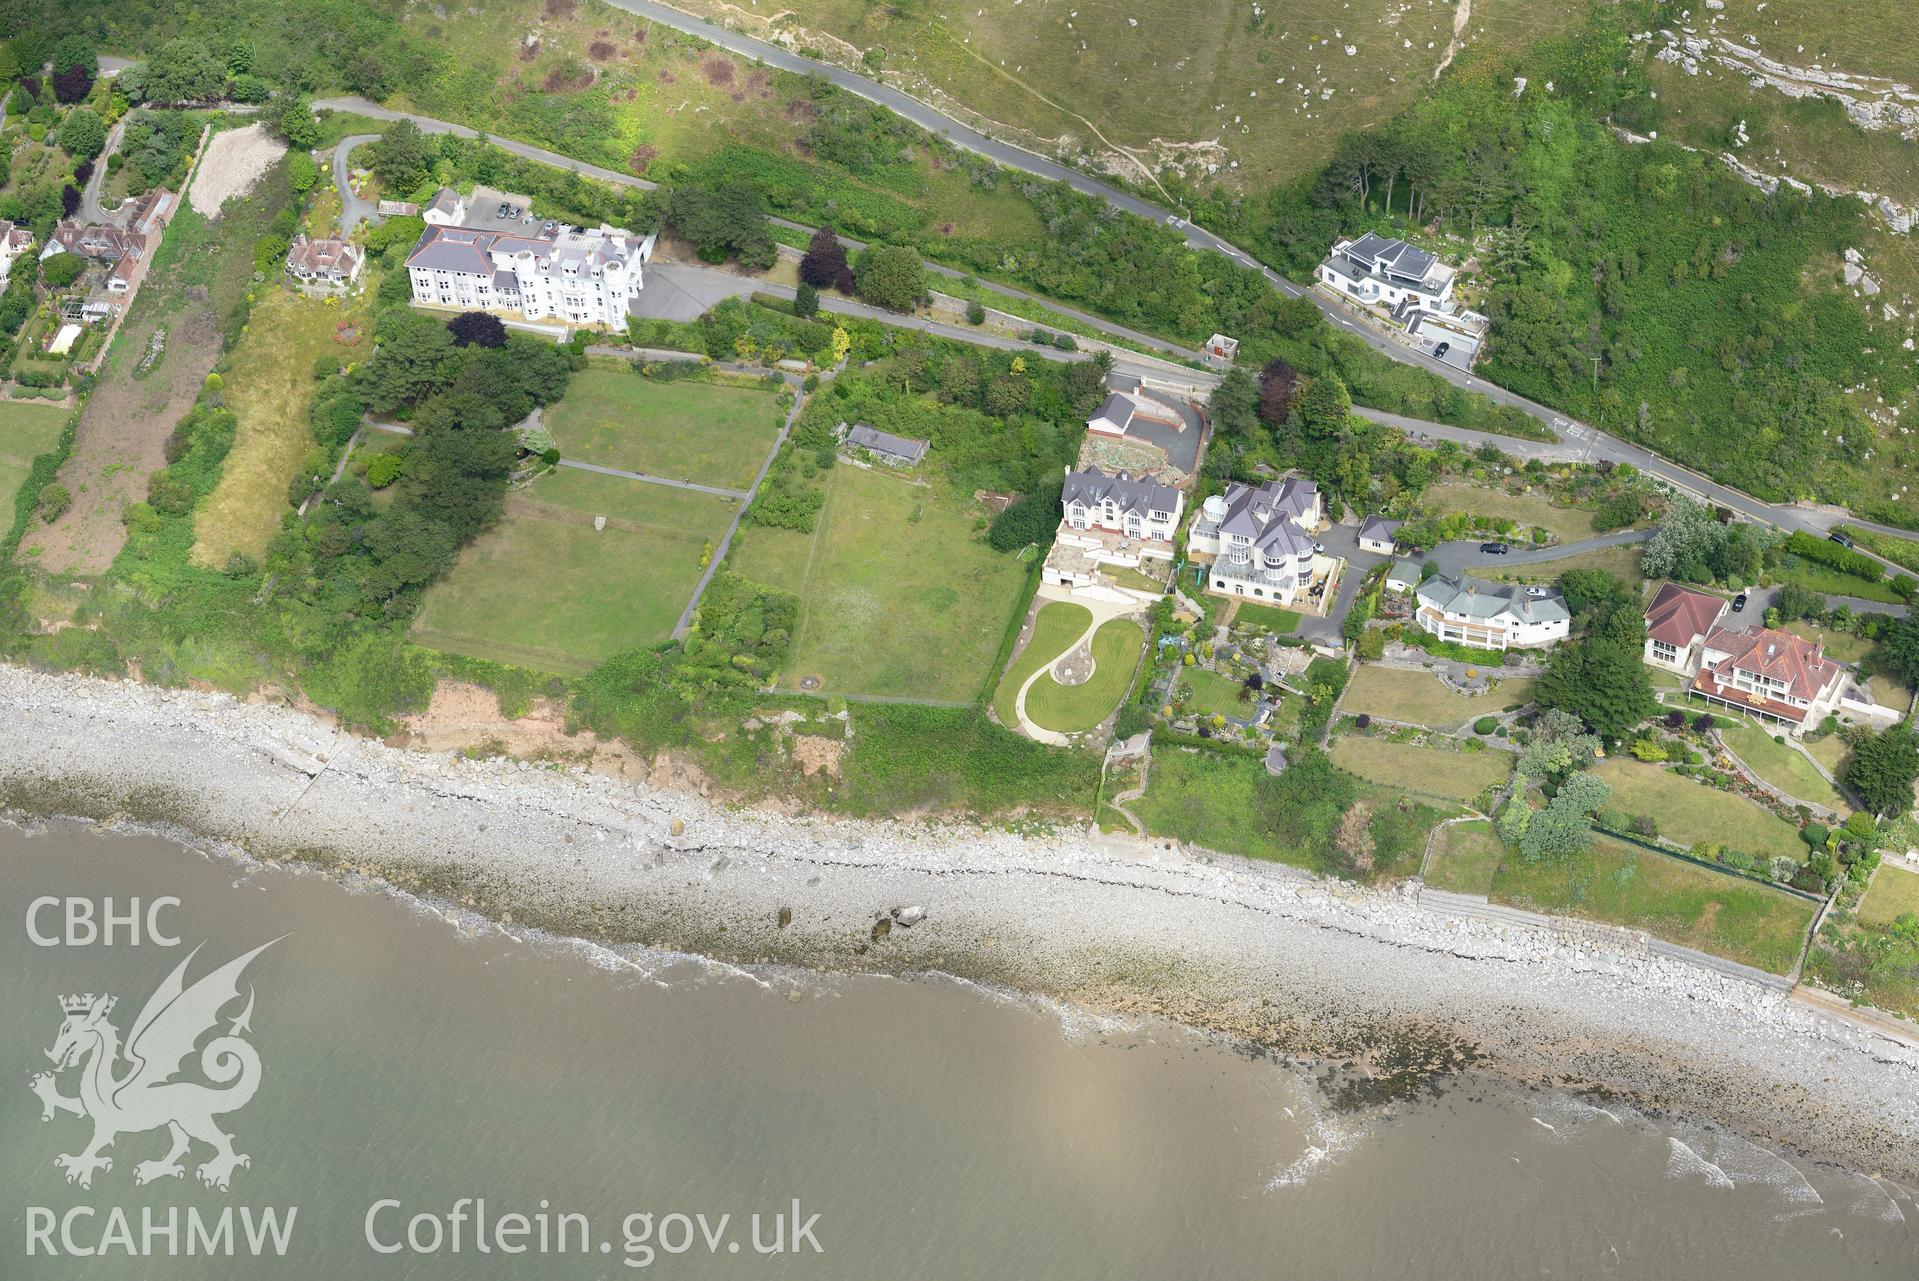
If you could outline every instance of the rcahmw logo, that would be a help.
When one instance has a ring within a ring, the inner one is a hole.
[[[253,1098],[261,1081],[261,1058],[247,1039],[256,1001],[249,985],[244,1007],[221,1027],[223,1010],[241,997],[240,979],[249,964],[275,940],[244,954],[187,985],[186,974],[200,948],[183,960],[150,996],[123,1036],[112,1018],[117,1002],[112,995],[87,993],[60,997],[64,1019],[48,1056],[54,1066],[33,1076],[29,1085],[41,1101],[43,1122],[65,1113],[93,1122],[92,1138],[79,1150],[54,1158],[69,1183],[90,1188],[96,1175],[112,1171],[115,1162],[107,1153],[119,1137],[165,1128],[170,1142],[164,1154],[133,1165],[133,1183],[144,1185],[165,1178],[182,1179],[196,1143],[212,1151],[194,1170],[200,1183],[227,1191],[237,1169],[252,1165],[216,1120],[241,1109]],[[235,1237],[233,1208],[208,1217],[195,1207],[142,1211],[137,1233],[125,1210],[78,1206],[59,1214],[45,1207],[28,1207],[28,1253],[87,1255],[112,1251],[178,1253],[283,1252],[298,1209],[239,1212],[242,1233]],[[75,1095],[60,1092],[60,1077],[71,1070],[79,1075]],[[196,1060],[200,1080],[179,1079],[190,1060]]]

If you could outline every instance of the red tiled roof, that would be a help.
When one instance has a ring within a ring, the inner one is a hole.
[[[1726,606],[1726,602],[1720,598],[1669,583],[1662,587],[1644,614],[1649,638],[1684,649],[1700,636],[1707,633]]]
[[[1767,700],[1733,686],[1720,684],[1710,671],[1702,669],[1692,684],[1692,689],[1700,694],[1802,724],[1810,708],[1795,707],[1789,703]]]
[[[1787,631],[1768,628],[1742,630],[1714,627],[1707,636],[1707,649],[1728,655],[1701,672],[1701,678],[1730,681],[1733,671],[1743,671],[1784,683],[1793,696],[1811,701],[1843,670],[1840,664],[1823,656],[1820,646]]]

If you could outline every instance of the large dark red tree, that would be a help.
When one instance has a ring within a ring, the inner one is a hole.
[[[506,342],[507,332],[503,323],[497,316],[478,311],[467,311],[447,323],[447,327],[457,345],[496,348],[503,346]]]
[[[56,100],[64,104],[80,102],[85,99],[93,84],[93,77],[84,66],[74,66],[55,73],[51,78]]]
[[[1283,358],[1274,357],[1263,368],[1259,377],[1259,404],[1258,417],[1268,425],[1279,426],[1286,422],[1291,412],[1292,402],[1298,383],[1297,371]]]
[[[821,228],[814,233],[809,243],[809,247],[800,264],[800,276],[803,281],[818,288],[837,287],[843,274],[849,270],[846,251],[830,228]]]

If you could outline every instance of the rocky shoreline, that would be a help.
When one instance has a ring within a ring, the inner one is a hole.
[[[1684,1112],[1871,1173],[1919,1183],[1919,1048],[1747,981],[1590,938],[1433,913],[1406,895],[1358,889],[1261,863],[1193,861],[1168,851],[1072,831],[1039,838],[968,826],[857,821],[722,810],[689,793],[652,790],[581,770],[405,751],[348,735],[295,711],[211,694],[44,674],[0,664],[0,808],[31,817],[67,816],[181,828],[238,846],[254,857],[380,877],[403,889],[440,896],[498,919],[609,944],[675,949],[738,963],[897,973],[931,970],[1115,1012],[1162,1015],[1334,1066],[1353,1102],[1414,1094],[1469,1064],[1519,1080],[1617,1095],[1646,1110]]]

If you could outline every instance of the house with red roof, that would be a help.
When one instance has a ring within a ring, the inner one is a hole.
[[[1736,630],[1716,625],[1701,642],[1701,663],[1690,691],[1718,704],[1784,723],[1796,735],[1836,712],[1847,685],[1845,666],[1824,655],[1822,645],[1783,630],[1763,627]]]
[[[1647,665],[1691,676],[1698,671],[1701,660],[1700,647],[1706,636],[1724,617],[1729,607],[1727,600],[1672,583],[1662,586],[1645,612],[1647,637],[1643,657]]]

